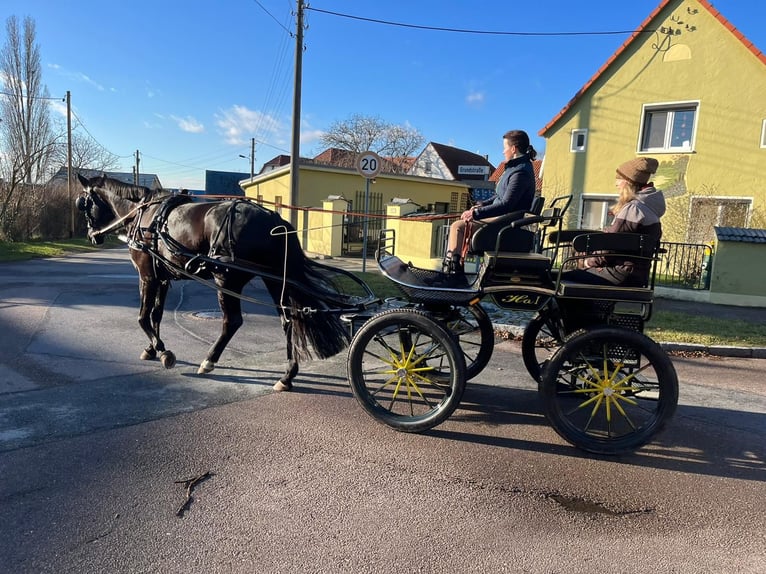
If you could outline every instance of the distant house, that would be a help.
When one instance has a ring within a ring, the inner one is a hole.
[[[127,183],[132,184],[136,183],[134,174],[126,172],[117,172],[87,169],[73,169],[74,175],[73,181],[77,182],[76,176],[77,172],[87,178],[92,178],[104,174],[111,178]],[[156,174],[146,174],[140,173],[137,184],[143,186],[155,191],[163,189],[160,180]],[[68,171],[67,167],[61,167],[51,178],[51,183],[62,184],[66,185],[68,178]]]
[[[663,220],[666,239],[696,243],[711,242],[715,239],[714,226],[741,227],[764,225],[766,216],[766,55],[749,41],[707,0],[663,0],[638,28],[538,134],[547,139],[543,193],[546,198],[569,193],[575,196],[569,215],[569,227],[600,228],[609,220],[608,207],[615,199],[615,168],[621,163],[638,156],[653,156],[661,163],[654,183],[666,193],[669,209]]]
[[[472,200],[479,200],[485,199],[494,193],[495,185],[490,180],[490,176],[495,170],[494,166],[490,163],[487,157],[458,148],[430,141],[417,157],[408,171],[409,175],[465,182],[470,186]]]
[[[312,161],[317,164],[356,169],[356,164],[359,154],[355,152],[338,148],[330,148],[314,157]],[[409,157],[389,157],[381,156],[382,164],[381,169],[382,173],[403,174],[407,173],[415,160],[415,158]]]
[[[532,161],[533,169],[535,177],[535,190],[538,195],[542,193],[542,178],[541,180],[543,161],[541,160],[537,159]],[[502,162],[495,170],[490,177],[489,180],[496,184],[499,180],[505,170],[505,162]]]
[[[280,168],[284,166],[289,165],[290,161],[290,155],[279,155],[267,162],[263,165],[258,175],[261,175],[270,171]]]
[[[206,170],[205,179],[205,195],[225,195],[244,196],[244,192],[239,182],[250,177],[250,173],[233,172]]]

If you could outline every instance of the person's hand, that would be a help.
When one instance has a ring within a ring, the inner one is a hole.
[[[461,216],[461,219],[467,222],[469,222],[473,220],[474,219],[473,214],[473,208],[470,208],[470,209],[463,212]]]

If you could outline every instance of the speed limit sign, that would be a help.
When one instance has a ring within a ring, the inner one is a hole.
[[[381,159],[375,152],[367,151],[360,154],[357,160],[357,171],[364,177],[370,179],[375,178],[381,170]]]

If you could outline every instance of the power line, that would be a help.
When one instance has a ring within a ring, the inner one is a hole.
[[[66,101],[66,97],[60,97],[38,96],[12,93],[8,92],[0,91],[0,95],[12,97],[22,97],[26,99],[42,100],[53,101]]]
[[[293,32],[292,32],[281,23],[257,0],[252,0],[268,15],[284,30],[292,37],[293,36]]]
[[[446,32],[485,35],[520,36],[535,36],[539,37],[558,36],[587,36],[610,35],[618,35],[631,34],[637,32],[654,32],[654,30],[628,30],[606,31],[578,32],[527,32],[499,31],[464,29],[421,25],[390,21],[364,17],[341,13],[312,7],[307,5],[305,9],[321,13],[356,20],[386,25],[415,29]]]

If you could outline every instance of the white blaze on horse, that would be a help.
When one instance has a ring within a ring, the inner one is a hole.
[[[243,322],[241,307],[242,292],[246,284],[256,276],[261,278],[281,316],[286,337],[288,366],[286,372],[274,386],[275,390],[289,390],[298,371],[298,361],[311,356],[311,349],[320,358],[332,357],[348,345],[348,331],[335,308],[341,296],[328,268],[307,258],[303,252],[293,228],[275,212],[243,199],[220,201],[195,201],[192,196],[157,193],[145,187],[123,183],[104,175],[88,179],[78,174],[83,190],[75,205],[86,217],[89,237],[94,245],[102,245],[106,234],[119,231],[127,235],[131,260],[139,275],[140,297],[139,325],[151,341],[141,354],[141,360],[159,359],[169,369],[175,364],[175,355],[167,349],[160,336],[160,325],[170,281],[191,278],[208,281],[217,289],[219,306],[223,316],[221,332],[199,367],[198,373],[207,373],[213,370],[226,346]]]

